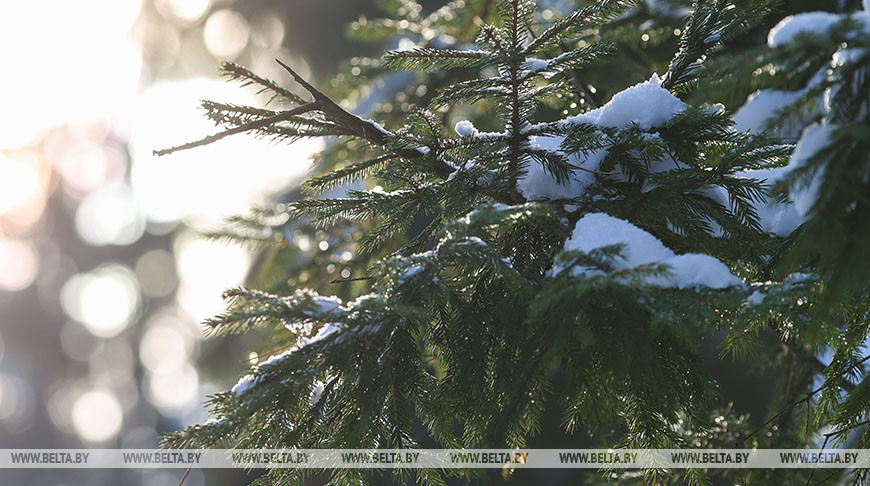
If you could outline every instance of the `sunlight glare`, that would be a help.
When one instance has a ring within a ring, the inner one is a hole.
[[[30,0],[21,2],[0,2],[0,53],[6,66],[14,67],[17,75],[5,74],[0,99],[4,113],[16,115],[0,117],[0,147],[26,146],[47,129],[77,121],[119,117],[123,117],[136,95],[141,65],[141,52],[128,38],[128,31],[141,10],[141,0],[84,0],[80,1],[56,0]]]
[[[0,234],[0,291],[17,291],[27,288],[34,280],[37,274],[39,263],[37,251],[29,241],[17,238],[5,237]]]
[[[106,264],[89,273],[73,275],[64,285],[61,291],[61,299],[62,307],[69,317],[82,323],[95,336],[105,338],[116,336],[128,326],[139,306],[139,292],[134,273],[125,267],[117,264]]]
[[[178,293],[178,299],[182,308],[197,320],[201,320],[223,311],[226,306],[220,296],[224,290],[242,284],[250,264],[250,257],[247,251],[238,246],[223,244],[197,237],[190,233],[183,233],[177,240],[175,246],[178,273],[181,283]]]
[[[145,218],[136,205],[132,190],[128,186],[119,184],[104,187],[88,195],[78,207],[75,218],[76,230],[82,240],[94,246],[117,245],[129,245],[135,242],[143,235],[145,228]]]
[[[83,394],[75,400],[72,410],[72,422],[77,433],[84,441],[96,443],[105,442],[115,437],[120,430],[123,419],[123,414],[120,402],[113,392],[107,389],[94,389]]]
[[[211,14],[205,24],[203,33],[205,46],[218,59],[235,58],[248,44],[250,29],[247,19],[238,12],[227,9],[222,9]]]
[[[211,79],[198,78],[186,81],[159,83],[143,93],[131,139],[133,162],[131,175],[132,185],[140,206],[151,222],[167,222],[183,220],[198,229],[209,230],[220,227],[226,216],[246,213],[251,205],[266,202],[268,195],[288,187],[311,168],[310,156],[322,147],[322,140],[302,140],[291,144],[270,144],[249,135],[234,135],[211,145],[159,157],[152,156],[152,150],[169,147],[195,140],[219,130],[195,106],[197,100],[208,99],[237,104],[259,106],[259,102],[250,89]]]

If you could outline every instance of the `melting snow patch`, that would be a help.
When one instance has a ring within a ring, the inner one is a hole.
[[[455,126],[455,130],[458,135],[462,137],[470,137],[475,135],[479,132],[474,126],[472,122],[468,120],[463,120],[458,122]]]
[[[532,161],[525,173],[518,181],[518,188],[525,198],[531,201],[547,199],[567,199],[582,196],[588,186],[595,182],[595,176],[593,172],[598,170],[607,153],[607,149],[599,149],[586,156],[582,153],[571,154],[567,158],[569,164],[583,168],[574,170],[565,184],[559,184],[553,175],[546,171],[542,164]],[[537,144],[540,148],[550,151],[559,151],[563,138],[551,136],[533,137],[532,142]]]
[[[330,296],[323,296],[313,300],[312,303],[318,315],[331,312],[335,310],[341,306],[342,302],[338,297]]]
[[[796,36],[802,34],[816,34],[825,33],[842,20],[842,16],[833,13],[823,12],[808,12],[787,17],[782,20],[768,32],[768,45],[771,47],[777,47],[782,46],[790,41]]]
[[[761,230],[782,237],[786,237],[805,221],[804,217],[799,213],[793,204],[780,202],[774,195],[767,195],[763,202],[753,202],[753,206],[758,214]],[[785,167],[762,169],[734,173],[737,178],[748,178],[760,180],[766,187],[768,191],[788,174],[789,169]]]
[[[653,74],[650,80],[636,85],[616,94],[601,110],[598,123],[603,126],[621,128],[633,122],[646,130],[664,125],[675,115],[685,110],[687,106],[667,90],[661,87],[661,81],[657,74]]]
[[[677,255],[651,234],[624,220],[613,217],[603,213],[592,213],[586,215],[577,222],[573,234],[565,243],[564,250],[579,250],[587,253],[599,248],[622,244],[621,256],[614,261],[615,270],[626,270],[645,265],[658,264],[667,265],[670,274],[662,276],[650,276],[645,279],[646,284],[669,288],[677,288],[706,287],[716,289],[744,285],[722,262],[708,255],[698,254]],[[600,271],[578,266],[573,271],[573,275],[601,275]]]
[[[604,106],[595,110],[564,119],[562,123],[567,126],[584,124],[615,128],[622,128],[632,123],[637,123],[642,129],[647,130],[665,125],[675,115],[685,110],[687,106],[661,86],[661,81],[655,73],[650,80],[631,87],[617,94]],[[567,157],[569,164],[581,168],[575,169],[565,184],[559,184],[552,174],[548,173],[540,163],[532,162],[518,182],[518,189],[527,200],[564,199],[580,197],[596,179],[595,174],[608,152],[605,147],[586,153],[562,154]],[[561,152],[561,145],[565,138],[557,136],[540,136],[531,138],[530,143],[550,152]]]
[[[766,294],[760,291],[756,290],[747,298],[748,305],[753,306],[760,305],[763,301],[766,296]]]
[[[735,130],[743,132],[759,133],[766,129],[770,121],[782,110],[796,101],[803,95],[803,91],[786,91],[766,89],[759,91],[752,95],[733,117]]]
[[[233,394],[240,395],[247,391],[259,381],[259,378],[253,375],[246,375],[241,377],[237,383],[233,386],[231,390]]]
[[[399,278],[399,282],[403,282],[407,279],[421,272],[425,269],[422,265],[412,265],[401,272]]]
[[[788,170],[796,170],[803,167],[821,150],[828,146],[835,126],[821,124],[813,124],[805,129],[792,155],[788,166]],[[806,217],[816,202],[825,174],[824,166],[815,169],[809,178],[792,186],[789,196],[795,206],[797,211],[802,217]]]
[[[538,72],[547,69],[551,61],[532,58],[528,58],[521,66],[522,68],[532,72]]]

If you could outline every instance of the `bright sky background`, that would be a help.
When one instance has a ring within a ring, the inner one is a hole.
[[[152,249],[134,262],[109,261],[69,276],[56,296],[70,321],[59,337],[70,358],[89,360],[92,375],[86,380],[65,385],[52,392],[47,405],[57,428],[73,433],[91,445],[115,439],[138,393],[122,383],[133,378],[133,359],[138,359],[147,372],[143,395],[159,410],[201,420],[201,402],[208,386],[201,383],[192,364],[200,336],[197,323],[223,309],[220,292],[241,282],[252,259],[244,249],[199,240],[195,230],[215,229],[226,215],[241,213],[291,184],[312,167],[308,157],[320,148],[320,141],[278,145],[239,135],[210,146],[158,159],[150,151],[192,140],[216,131],[198,108],[200,99],[259,105],[252,91],[213,76],[152,81],[145,58],[169,65],[174,61],[217,63],[248,49],[256,60],[288,55],[281,47],[284,29],[279,17],[267,13],[254,18],[256,28],[231,8],[212,9],[210,0],[155,0],[153,10],[145,20],[143,0],[30,0],[0,2],[0,55],[2,70],[0,133],[0,292],[17,292],[32,286],[44,268],[39,223],[50,195],[60,189],[73,208],[77,238],[94,247],[133,245],[147,232],[166,233],[181,223],[187,228],[175,231],[173,253]],[[19,420],[29,392],[22,378],[2,372],[4,328],[0,327],[0,422]],[[143,323],[142,339],[136,342],[122,333],[136,321],[144,297],[159,297],[175,290],[176,302]],[[180,26],[199,26],[193,43]],[[81,351],[94,339],[100,343],[99,351]],[[133,36],[137,28],[149,35]]]

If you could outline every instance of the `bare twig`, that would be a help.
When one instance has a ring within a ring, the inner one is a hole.
[[[184,483],[186,479],[190,473],[192,469],[192,465],[187,468],[178,485],[179,486],[183,486]]]
[[[345,110],[316,88],[282,61],[276,60],[282,67],[290,73],[294,80],[310,93],[314,100],[311,102],[293,109],[280,112],[272,116],[240,125],[222,132],[205,137],[197,141],[162,150],[156,150],[152,153],[158,156],[167,155],[179,151],[207,145],[232,135],[258,129],[264,128],[309,112],[318,111],[324,114],[329,120],[347,130],[348,135],[353,135],[385,148],[399,156],[408,159],[418,158],[424,155],[420,150],[415,149],[390,147],[390,139],[392,134],[371,121],[365,120]],[[440,176],[447,177],[452,170],[448,165],[442,163],[435,168]]]
[[[760,426],[739,440],[736,444],[740,448],[745,442],[747,440],[762,430],[786,413],[798,406],[808,401],[824,388],[824,383],[823,385],[809,393],[807,393],[805,397],[795,402],[781,410],[771,417]]]
[[[870,420],[866,420],[861,422],[856,423],[853,425],[846,427],[824,434],[826,440],[832,437],[859,427],[870,424]]]
[[[374,277],[355,277],[357,278],[337,279],[333,280],[328,283],[332,284],[347,283],[359,281],[363,281],[374,280]]]
[[[390,138],[394,135],[373,122],[362,118],[345,110],[295,72],[291,67],[276,58],[277,63],[290,73],[294,80],[313,96],[315,102],[319,102],[318,110],[325,114],[330,120],[340,125],[354,135],[380,146],[384,147],[403,158],[412,159],[422,157],[423,153],[416,149],[390,147]],[[447,177],[452,170],[445,164],[441,171],[443,171],[443,177]]]
[[[817,486],[823,484],[836,476],[836,475],[840,474],[844,471],[839,469],[834,471],[830,474],[814,484],[814,486]]]
[[[179,151],[207,145],[232,135],[268,127],[276,123],[290,120],[300,115],[316,111],[322,113],[328,121],[341,127],[345,135],[355,136],[405,159],[417,159],[425,156],[428,152],[419,148],[410,148],[398,146],[392,141],[398,137],[371,120],[366,120],[342,108],[326,95],[316,88],[285,63],[276,59],[277,63],[283,67],[294,79],[300,85],[315,99],[311,102],[290,110],[282,111],[272,116],[246,123],[196,141],[165,149],[152,151],[156,156],[166,155]],[[454,171],[454,167],[436,157],[433,161],[432,169],[438,177],[446,179]],[[515,189],[512,194],[506,196],[502,202],[516,203],[526,201]]]
[[[820,451],[824,451],[830,439],[835,436],[840,434],[854,429],[864,425],[870,424],[870,420],[866,420],[855,424],[851,426],[846,427],[824,434],[825,438],[820,448]],[[810,472],[810,473],[806,482],[806,486],[809,486],[811,483],[816,470],[814,467]],[[831,478],[824,478],[819,484],[826,481]]]
[[[738,447],[743,445],[745,441],[755,435],[777,419],[794,408],[804,403],[808,403],[813,397],[825,388],[827,384],[827,380],[817,388],[806,394],[805,397],[791,404],[778,412],[766,421],[760,426],[739,440],[736,444]],[[870,354],[862,359],[859,363],[860,364],[864,363],[870,360]],[[864,423],[857,424],[854,426],[864,425]],[[847,388],[844,385],[843,388]]]
[[[820,451],[823,451],[826,447],[829,440],[831,436],[827,434],[826,433],[823,443],[820,448]],[[810,485],[815,472],[815,468],[813,468],[808,476],[808,478],[806,482],[806,486]]]

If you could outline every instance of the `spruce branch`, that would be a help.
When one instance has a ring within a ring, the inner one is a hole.
[[[668,71],[661,85],[671,91],[690,85],[696,81],[698,71],[709,54],[724,41],[728,40],[759,22],[768,12],[778,4],[780,0],[763,0],[744,7],[737,7],[732,0],[695,0],[692,12],[680,37],[680,48],[670,63]]]
[[[324,172],[303,185],[308,194],[359,180],[377,182],[378,189],[347,191],[339,197],[302,199],[236,222],[242,237],[278,243],[258,278],[268,289],[230,291],[228,311],[211,320],[213,335],[274,328],[267,352],[231,391],[214,398],[212,414],[222,423],[195,427],[174,437],[189,444],[208,444],[217,437],[234,438],[236,447],[372,447],[397,444],[418,447],[413,434],[418,418],[429,437],[449,447],[521,446],[541,432],[543,407],[562,407],[569,432],[580,422],[592,436],[608,442],[620,431],[622,447],[672,448],[690,444],[699,447],[746,442],[773,424],[807,414],[806,436],[786,434],[772,441],[805,440],[825,422],[835,431],[824,440],[851,437],[845,431],[865,424],[870,379],[852,386],[866,371],[861,361],[870,323],[852,323],[838,341],[839,321],[817,327],[805,314],[816,305],[814,263],[799,268],[813,277],[776,284],[772,272],[788,238],[766,229],[763,204],[786,204],[764,192],[765,171],[785,166],[793,148],[769,137],[735,132],[730,115],[717,108],[691,106],[651,82],[626,89],[643,96],[609,100],[625,117],[581,116],[543,122],[571,101],[561,96],[573,79],[578,95],[593,99],[579,69],[609,51],[608,43],[575,44],[634,1],[590,0],[591,7],[532,31],[533,0],[499,0],[498,26],[483,26],[475,39],[480,50],[457,50],[471,42],[467,19],[483,6],[485,20],[495,0],[469,3],[451,25],[441,13],[421,20],[416,0],[390,0],[389,6],[412,25],[399,33],[392,20],[381,23],[377,35],[409,35],[426,47],[392,53],[355,82],[369,82],[387,67],[425,71],[462,68],[462,72],[414,75],[402,92],[402,109],[372,117],[389,121],[390,131],[345,109],[278,60],[302,89],[299,106],[313,109],[255,130],[263,136],[350,136],[323,152]],[[784,396],[768,413],[799,399],[755,430],[740,417],[739,428],[710,426],[708,405],[717,394],[700,361],[698,342],[714,328],[731,331],[725,344],[736,353],[748,351],[767,327],[800,350],[831,346],[836,354],[828,367],[804,352],[809,367],[789,365]],[[737,283],[726,288],[658,287],[656,281],[676,282],[679,267],[658,261],[627,267],[622,264],[629,249],[614,244],[585,251],[568,249],[597,230],[570,231],[592,212],[629,222],[681,258],[715,259]],[[730,0],[698,0],[695,20],[667,79],[673,92],[694,85],[705,55],[746,24]],[[213,103],[207,115],[225,130],[267,122],[285,112]],[[457,124],[454,137],[443,124],[454,116],[424,110],[405,116],[406,106],[453,107],[484,100],[497,111]],[[347,248],[356,278],[335,278],[331,268],[300,278],[325,261],[342,261]],[[301,484],[307,474],[275,469],[258,483]],[[334,484],[365,484],[365,472],[340,470],[327,473]],[[534,203],[520,204],[538,182],[566,186]],[[302,236],[328,241],[327,249],[301,251]],[[424,30],[456,34],[455,40],[432,42],[419,34]],[[662,121],[649,122],[633,110],[659,112],[657,96],[662,95]],[[341,299],[301,290],[291,295],[298,283],[341,295]],[[422,471],[419,482],[439,485],[441,471]],[[668,482],[667,471],[650,470],[647,481]],[[813,370],[825,373],[824,387],[808,384]],[[629,15],[618,21],[632,25],[648,19]],[[686,479],[703,485],[705,478],[685,474]],[[534,114],[541,102],[548,108],[539,118]]]
[[[322,112],[329,119],[347,129],[350,133],[379,146],[386,148],[400,157],[407,159],[415,159],[423,156],[423,152],[416,149],[393,147],[391,139],[396,138],[393,134],[369,120],[365,120],[341,107],[307,81],[289,66],[276,58],[277,63],[293,76],[293,79],[314,97],[314,102],[318,103],[317,110]],[[447,177],[450,173],[449,166],[444,164],[438,166],[440,176]]]
[[[418,149],[399,146],[395,143],[397,136],[369,120],[365,120],[343,109],[330,98],[316,88],[285,63],[276,59],[277,63],[290,73],[294,80],[310,93],[314,100],[296,108],[279,112],[275,115],[248,122],[218,133],[208,136],[196,141],[165,149],[154,150],[153,155],[162,156],[179,151],[208,145],[232,135],[266,128],[285,121],[299,121],[298,116],[316,111],[322,113],[331,122],[345,130],[347,135],[355,136],[383,148],[404,159],[416,159],[426,155],[426,151]],[[448,164],[436,159],[432,167],[439,177],[447,178],[453,170]]]
[[[557,21],[524,48],[524,53],[528,54],[533,53],[559,43],[574,34],[580,29],[606,22],[615,18],[631,7],[637,4],[637,0],[600,0],[599,2],[576,11],[571,14]]]
[[[494,56],[487,52],[481,51],[462,51],[446,49],[438,49],[426,47],[405,51],[390,51],[384,57],[385,66],[389,68],[419,71],[431,71],[439,69],[446,69],[482,67],[494,64]]]
[[[368,120],[363,119],[345,110],[309,83],[289,66],[276,58],[276,62],[289,72],[294,79],[299,84],[314,97],[315,102],[319,102],[317,109],[325,114],[327,118],[349,130],[350,133],[384,148],[405,159],[415,159],[424,156],[424,151],[417,149],[398,147],[393,144],[394,134]],[[433,168],[439,176],[445,178],[452,172],[452,167],[438,160]]]
[[[270,90],[273,94],[273,98],[278,96],[282,97],[295,104],[300,105],[305,103],[303,99],[294,93],[282,87],[273,81],[266,79],[235,63],[231,62],[224,62],[221,66],[221,71],[232,80],[240,79],[245,81],[241,84],[244,86],[255,84],[262,88],[257,93],[263,93]]]
[[[155,150],[152,153],[156,156],[162,156],[171,154],[180,151],[208,145],[215,142],[232,135],[265,128],[281,122],[290,120],[294,117],[320,109],[321,102],[315,101],[286,111],[282,111],[275,115],[246,123],[230,129],[208,136],[196,141],[165,149]]]

